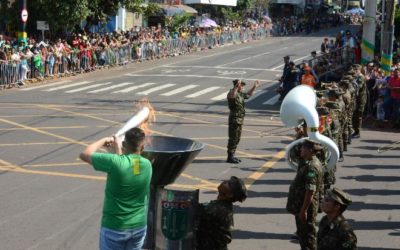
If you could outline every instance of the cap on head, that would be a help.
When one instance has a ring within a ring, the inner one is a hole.
[[[345,192],[337,188],[333,188],[329,190],[327,190],[326,195],[334,200],[338,203],[342,205],[347,206],[351,204],[352,202],[352,201],[349,195]]]
[[[322,148],[321,144],[315,141],[308,139],[307,139],[303,141],[302,146],[313,150],[314,152],[317,151],[322,150],[323,146]]]
[[[236,80],[233,80],[233,84],[234,86],[238,83],[240,82],[242,86],[246,85],[246,83],[238,79],[234,79]]]
[[[321,106],[316,108],[319,116],[323,116],[331,114],[329,112],[329,109],[327,107]]]
[[[323,105],[326,107],[330,109],[331,110],[340,110],[339,104],[336,102],[335,102],[329,101],[331,102],[327,102]]]
[[[229,180],[228,183],[234,198],[234,201],[238,201],[243,202],[247,197],[247,189],[243,181],[237,177],[236,176],[232,176]]]
[[[282,58],[285,59],[290,60],[290,56],[287,55]]]

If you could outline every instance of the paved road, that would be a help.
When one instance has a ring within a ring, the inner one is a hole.
[[[289,54],[293,60],[301,61],[313,50],[318,49],[323,38],[336,30],[327,30],[320,33],[305,37],[272,38],[262,41],[223,47],[188,55],[105,70],[20,89],[0,92],[0,249],[96,249],[104,186],[104,175],[96,172],[76,158],[83,147],[98,138],[112,134],[131,116],[135,101],[147,96],[157,111],[157,121],[153,127],[156,133],[191,138],[205,143],[206,147],[178,179],[172,187],[185,189],[201,188],[201,201],[207,201],[216,197],[215,187],[222,180],[234,175],[245,178],[249,186],[249,198],[242,204],[236,205],[234,240],[230,246],[232,250],[253,249],[298,249],[298,244],[290,239],[295,229],[294,218],[284,210],[289,183],[294,177],[294,172],[288,168],[283,158],[285,145],[292,141],[293,132],[282,125],[279,118],[279,106],[274,90],[277,86],[276,81],[281,72],[283,56]],[[345,162],[339,165],[337,186],[351,193],[354,203],[345,214],[352,221],[359,239],[360,249],[397,249],[400,244],[400,232],[399,149],[395,148],[381,153],[376,152],[381,147],[389,147],[400,138],[395,132],[363,131],[361,139],[354,142],[345,156]],[[227,108],[225,97],[234,78],[243,78],[250,86],[257,78],[263,82],[255,96],[247,102],[247,117],[238,154],[244,161],[238,166],[225,163],[227,136]]]

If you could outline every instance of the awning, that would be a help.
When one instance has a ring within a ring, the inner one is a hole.
[[[176,14],[181,14],[185,13],[192,14],[197,14],[197,10],[189,6],[185,5],[166,5],[162,4],[161,3],[160,8],[163,9],[165,15],[168,16],[172,16]]]

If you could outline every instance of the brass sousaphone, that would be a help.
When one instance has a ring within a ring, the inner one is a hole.
[[[299,85],[291,90],[286,96],[281,104],[280,115],[282,122],[288,127],[295,127],[305,120],[308,128],[308,136],[297,140],[288,145],[286,151],[286,160],[288,161],[291,168],[297,171],[297,162],[290,157],[292,148],[307,139],[310,139],[318,142],[329,150],[329,159],[327,163],[327,168],[330,169],[334,168],[339,158],[339,150],[334,141],[318,132],[319,122],[318,114],[316,108],[317,98],[313,88],[306,85]]]

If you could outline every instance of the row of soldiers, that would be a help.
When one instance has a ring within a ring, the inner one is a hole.
[[[294,215],[296,219],[297,235],[302,249],[356,249],[357,239],[353,231],[342,215],[343,212],[352,201],[341,189],[330,189],[335,182],[336,167],[328,170],[327,163],[329,155],[326,149],[316,142],[306,140],[304,143],[300,144],[290,152],[290,158],[297,162],[298,167],[296,177],[290,186],[287,206],[287,210]],[[367,91],[365,78],[361,72],[362,66],[357,64],[347,67],[340,81],[336,83],[322,83],[316,86],[318,101],[317,109],[320,121],[319,132],[333,140],[339,148],[339,162],[344,160],[343,152],[347,151],[347,145],[351,143],[351,138],[359,138],[363,111],[367,98]],[[329,218],[330,209],[325,208],[330,204],[325,200],[333,197],[338,206],[337,215],[334,221],[328,222],[326,216],[320,222],[318,235],[314,227],[318,210],[325,212]],[[307,136],[307,125],[305,121],[297,130],[297,139]],[[333,222],[337,224],[335,228],[331,226]],[[340,238],[338,234],[343,234]]]

